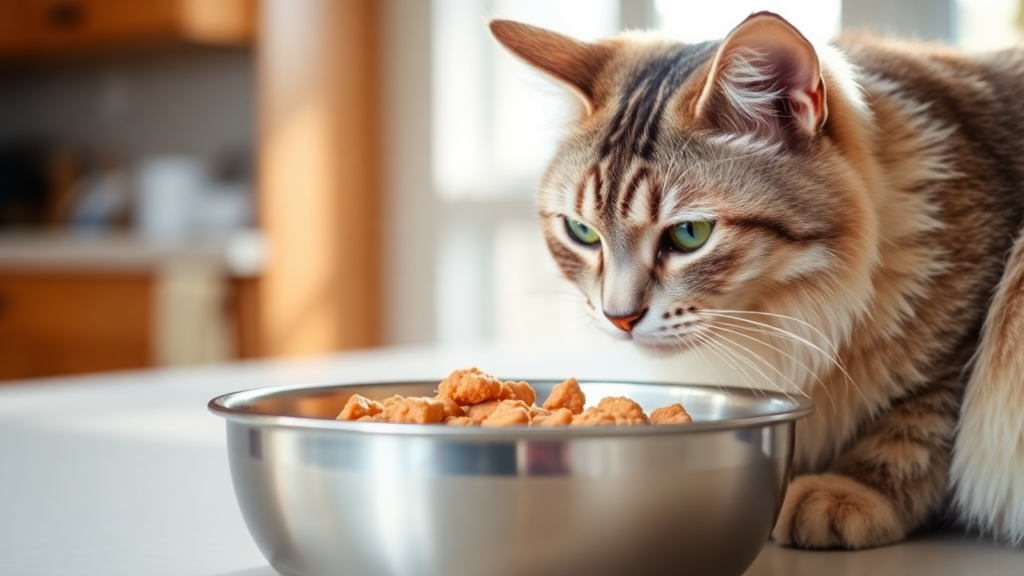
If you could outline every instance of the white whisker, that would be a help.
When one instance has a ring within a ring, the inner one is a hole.
[[[819,376],[805,364],[795,357],[787,353],[779,348],[745,333],[727,328],[718,323],[712,326],[719,330],[747,338],[770,348],[789,358],[801,366],[819,382],[829,399],[833,409],[834,414],[837,410],[837,406],[834,399],[826,386]],[[807,394],[796,384],[790,379],[784,375],[787,379],[792,384],[806,396]],[[740,344],[733,342],[735,344],[755,355],[752,350]],[[781,372],[762,358],[761,359],[767,364],[781,374]]]
[[[721,359],[732,367],[736,371],[741,374],[745,381],[747,388],[754,391],[762,391],[754,382],[752,377],[737,363],[735,359],[720,352],[719,344],[711,340],[704,334],[694,333],[694,336],[701,342],[708,346],[709,351],[713,352]]]
[[[771,363],[749,348],[745,346],[713,332],[709,332],[713,335],[720,336],[722,339],[721,343],[724,345],[730,344],[738,347],[744,351],[755,359],[760,361],[788,382],[798,392],[806,396],[806,395],[795,382],[778,369]],[[788,398],[793,399],[784,387],[780,385],[774,380],[757,368],[751,360],[752,366],[765,377],[765,379]],[[737,353],[738,357],[746,359],[744,355]],[[708,328],[715,328],[711,326]]]
[[[740,322],[744,322],[770,330],[777,334],[791,339],[807,346],[819,352],[844,375],[848,388],[851,383],[854,388],[867,403],[865,396],[839,359],[806,338],[777,326],[740,317],[714,310],[701,310],[696,313],[710,316],[724,318]],[[787,316],[777,315],[781,318],[802,322],[798,319]],[[823,337],[822,333],[818,331]]]
[[[712,309],[711,312],[718,312],[728,314],[748,314],[766,316],[796,322],[808,328],[818,334],[832,350],[834,354],[838,355],[838,350],[834,343],[819,329],[805,320],[791,316],[781,314],[760,311],[742,310]]]
[[[706,342],[716,345],[722,351],[729,354],[733,358],[738,361],[742,362],[754,370],[764,379],[766,383],[772,386],[788,396],[785,391],[780,388],[770,377],[761,370],[751,361],[727,346],[725,342],[714,339],[715,334],[709,331],[704,334],[707,338]],[[751,388],[758,388],[754,383],[751,378]],[[763,387],[761,390],[766,391]],[[742,371],[747,374],[745,370]]]

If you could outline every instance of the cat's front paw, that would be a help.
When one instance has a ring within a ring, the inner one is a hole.
[[[819,549],[839,548],[858,549],[890,544],[904,539],[906,531],[889,499],[849,477],[836,474],[799,476],[791,482],[777,523],[772,536],[776,542],[783,545]]]

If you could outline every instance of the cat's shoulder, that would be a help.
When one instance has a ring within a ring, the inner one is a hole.
[[[832,43],[854,64],[864,70],[892,78],[961,77],[1017,72],[1024,75],[1024,45],[1007,48],[999,51],[981,53],[965,51],[941,42],[911,40],[879,35],[863,30],[854,30],[842,33]]]

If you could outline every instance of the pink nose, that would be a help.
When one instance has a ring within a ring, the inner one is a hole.
[[[644,315],[646,311],[646,309],[638,313],[624,316],[611,316],[606,311],[605,316],[617,327],[626,332],[630,332]]]

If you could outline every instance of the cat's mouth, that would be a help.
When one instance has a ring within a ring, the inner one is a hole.
[[[631,335],[633,342],[643,350],[658,355],[669,355],[685,352],[699,345],[701,341],[694,332],[666,336],[653,337],[635,334]]]

